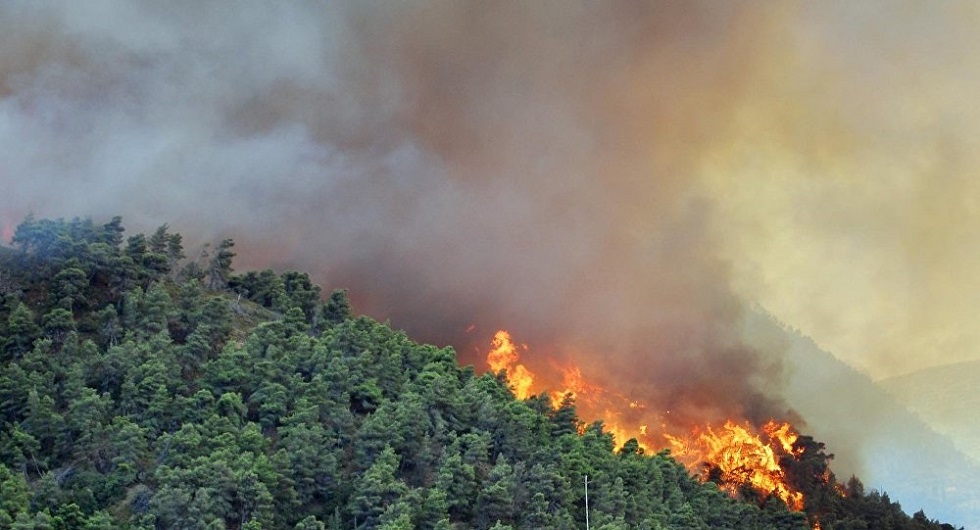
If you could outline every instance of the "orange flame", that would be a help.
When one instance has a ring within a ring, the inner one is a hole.
[[[531,395],[530,391],[534,381],[534,376],[524,365],[518,363],[520,357],[508,331],[500,330],[495,335],[491,343],[491,348],[486,361],[494,373],[505,372],[511,387],[516,397],[521,400],[527,399]]]
[[[702,481],[712,480],[718,482],[720,487],[734,496],[744,484],[767,496],[776,495],[792,510],[803,510],[803,494],[789,486],[778,459],[783,456],[799,457],[803,451],[795,445],[798,437],[789,424],[771,421],[764,425],[761,433],[754,432],[747,422],[743,424],[728,419],[717,431],[710,426],[693,429],[691,436],[675,436],[665,432],[660,433],[676,457],[699,475]],[[647,420],[658,419],[645,413],[646,405],[625,395],[610,391],[586,379],[577,366],[571,364],[557,368],[562,372],[562,390],[549,393],[552,407],[558,409],[566,395],[572,395],[584,420],[589,421],[604,419],[604,431],[612,434],[617,448],[621,448],[628,439],[636,439],[641,449],[648,453],[650,444],[659,444],[649,433]],[[495,335],[486,361],[495,374],[504,371],[516,397],[522,400],[543,389],[535,388],[536,376],[520,362],[520,355],[508,332],[500,329]],[[657,422],[661,428],[666,428],[662,415]]]
[[[794,444],[800,436],[791,430],[791,426],[787,423],[777,424],[775,421],[771,420],[762,427],[764,431],[770,440],[778,441],[782,447],[784,452],[789,455],[798,456],[802,455],[802,448],[795,448]]]
[[[601,392],[602,389],[585,381],[579,368],[573,365],[571,365],[561,369],[563,373],[562,380],[563,390],[552,392],[550,396],[551,401],[554,408],[558,408],[566,395],[571,395],[572,398],[577,400],[581,396],[593,396]]]
[[[793,445],[797,438],[788,424],[778,424],[772,420],[763,427],[765,437],[753,433],[748,424],[740,424],[729,419],[718,432],[707,425],[704,430],[696,429],[692,436],[683,438],[665,434],[676,457],[692,466],[702,466],[705,480],[712,478],[720,479],[720,486],[734,496],[740,486],[747,484],[767,495],[774,494],[784,501],[790,509],[799,510],[803,509],[803,493],[794,490],[786,483],[784,472],[778,461],[777,448],[790,455],[799,456]]]

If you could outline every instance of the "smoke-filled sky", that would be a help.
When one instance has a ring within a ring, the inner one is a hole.
[[[42,217],[121,216],[133,232],[167,223],[190,238],[235,237],[240,252],[236,267],[308,270],[326,288],[349,287],[358,309],[406,329],[417,338],[456,345],[466,360],[501,326],[551,360],[571,357],[598,381],[701,420],[732,412],[755,418],[779,413],[780,353],[747,348],[739,327],[746,310],[759,306],[873,377],[880,378],[934,365],[979,358],[980,240],[980,148],[980,12],[974,2],[474,2],[170,1],[166,2],[6,0],[0,4],[0,218],[5,234],[30,211]]]

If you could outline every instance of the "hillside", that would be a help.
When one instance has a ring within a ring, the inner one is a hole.
[[[785,351],[786,358],[785,389],[788,404],[807,420],[806,430],[825,441],[836,455],[833,467],[838,474],[856,473],[871,487],[887,491],[907,509],[920,509],[971,528],[980,528],[980,467],[956,448],[950,438],[933,429],[865,375],[851,368],[798,332],[784,327],[767,315],[756,312],[748,320],[749,335],[755,339],[758,347]]]
[[[713,482],[701,483],[666,452],[647,454],[632,440],[617,451],[601,422],[583,425],[570,398],[555,406],[544,396],[517,401],[503,378],[458,365],[453,349],[422,345],[386,325],[354,315],[343,290],[321,299],[319,287],[300,271],[233,273],[234,241],[224,240],[200,261],[185,262],[180,237],[163,226],[153,234],[124,237],[120,218],[106,222],[27,219],[17,230],[18,253],[2,269],[10,281],[0,293],[0,489],[0,526],[19,528],[445,529],[574,528],[587,518],[596,529],[728,528],[803,529],[819,520],[825,528],[950,529],[919,512],[910,517],[884,493],[865,491],[859,480],[837,485],[821,443],[802,435],[781,457],[788,483],[805,496],[803,512],[791,512],[780,499],[743,482],[726,494]]]
[[[975,413],[980,407],[980,395],[977,391],[977,383],[980,379],[980,360],[924,369],[901,376],[878,381],[877,384],[933,428],[951,439],[957,447],[980,465],[980,417]]]
[[[4,267],[8,270],[16,256],[16,249],[5,245],[0,240],[0,267]]]

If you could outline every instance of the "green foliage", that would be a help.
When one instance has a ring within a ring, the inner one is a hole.
[[[583,426],[570,395],[554,410],[545,395],[518,402],[503,378],[457,366],[453,349],[421,345],[387,326],[353,314],[346,291],[334,290],[322,304],[319,289],[305,273],[263,271],[232,275],[233,242],[226,238],[209,256],[181,267],[183,238],[163,225],[148,237],[139,233],[124,239],[121,217],[99,226],[88,220],[39,220],[30,217],[15,231],[16,258],[0,261],[0,276],[19,286],[3,292],[0,319],[0,528],[162,528],[425,529],[578,528],[585,520],[584,478],[589,476],[591,524],[595,529],[735,528],[802,529],[819,518],[825,528],[940,528],[921,513],[908,517],[881,492],[866,494],[856,478],[847,484],[848,496],[836,495],[822,445],[802,436],[806,458],[787,463],[807,499],[807,515],[789,512],[781,503],[752,504],[731,499],[712,484],[700,484],[666,453],[646,455],[633,440],[617,453],[601,422]]]
[[[235,254],[232,250],[235,242],[231,239],[224,239],[219,244],[209,262],[207,272],[208,286],[212,289],[218,289],[226,287],[232,271],[232,262]]]
[[[9,527],[20,514],[27,514],[30,507],[31,491],[22,473],[16,473],[7,468],[6,465],[0,464],[0,527]]]
[[[51,291],[52,296],[58,305],[70,311],[77,307],[84,307],[87,303],[87,292],[89,285],[89,280],[87,275],[84,270],[76,266],[69,266],[64,268],[54,276]]]
[[[334,290],[331,294],[327,302],[322,306],[322,318],[325,325],[336,325],[353,318],[353,314],[348,296],[346,290]]]
[[[8,318],[5,336],[2,341],[5,355],[9,358],[19,358],[32,349],[35,339],[39,337],[41,330],[35,321],[34,313],[25,303],[19,303]]]
[[[51,340],[56,344],[61,345],[75,329],[75,322],[71,311],[61,307],[57,307],[45,314],[42,319],[43,336]]]

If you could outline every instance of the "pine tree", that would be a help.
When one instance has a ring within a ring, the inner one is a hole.
[[[374,462],[355,483],[349,507],[351,513],[355,519],[358,529],[364,529],[375,528],[380,522],[380,518],[386,507],[394,503],[399,497],[407,492],[405,484],[396,478],[396,473],[399,459],[392,448],[386,447]]]
[[[208,287],[211,289],[222,289],[227,287],[232,271],[232,264],[233,258],[237,255],[231,250],[234,246],[234,241],[229,238],[221,241],[214,253],[209,262],[207,271],[208,279]]]
[[[34,314],[25,304],[19,303],[8,317],[6,340],[4,344],[4,352],[8,358],[19,358],[32,349],[34,341],[40,336],[40,327],[36,324]]]

